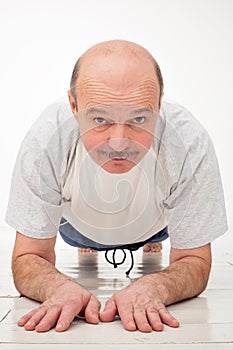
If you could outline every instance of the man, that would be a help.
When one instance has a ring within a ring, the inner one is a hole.
[[[213,146],[205,130],[187,110],[172,102],[162,101],[163,91],[163,82],[159,67],[149,52],[137,44],[125,41],[117,40],[98,44],[88,50],[78,61],[74,69],[68,94],[69,103],[58,101],[47,108],[28,133],[20,149],[14,172],[6,221],[17,231],[12,263],[15,285],[21,294],[42,302],[41,306],[23,316],[18,323],[27,330],[46,331],[55,326],[56,331],[65,331],[77,314],[84,314],[88,323],[111,322],[118,313],[126,330],[133,331],[137,329],[143,332],[162,331],[163,323],[176,328],[180,324],[166,309],[167,305],[199,295],[207,285],[211,264],[211,242],[227,230],[223,193],[218,166]],[[170,265],[162,271],[143,276],[122,290],[115,293],[106,303],[104,310],[100,312],[100,303],[92,293],[56,269],[54,248],[58,229],[66,243],[85,249],[105,250],[108,258],[109,250],[120,248],[132,251],[143,245],[156,243],[171,237]]]

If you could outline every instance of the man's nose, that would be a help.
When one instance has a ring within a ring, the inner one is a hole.
[[[108,141],[108,145],[113,149],[116,151],[122,151],[128,147],[129,141],[127,134],[127,126],[123,124],[117,124],[117,123],[111,126],[111,131],[110,138]]]

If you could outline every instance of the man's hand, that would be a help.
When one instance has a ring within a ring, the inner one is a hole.
[[[75,316],[80,315],[85,316],[87,323],[96,324],[99,322],[99,315],[100,303],[93,294],[92,294],[84,288],[73,281],[68,280],[59,287],[55,293],[38,307],[22,317],[18,322],[18,326],[24,326],[25,330],[35,330],[39,332],[45,332],[55,326],[55,331],[64,331],[68,329]]]
[[[171,248],[170,257],[170,265],[162,271],[142,277],[121,291],[114,294],[106,303],[104,311],[100,313],[100,320],[104,322],[109,322],[113,321],[116,315],[119,315],[126,330],[133,331],[137,329],[143,332],[149,332],[153,330],[159,331],[163,330],[163,323],[173,327],[179,327],[179,322],[166,310],[165,305],[169,305],[199,295],[206,287],[208,280],[211,264],[211,246],[208,244],[204,246],[192,249],[180,250]]]
[[[179,327],[179,323],[166,309],[162,301],[161,292],[155,285],[152,280],[151,276],[144,276],[122,290],[114,294],[106,303],[105,308],[100,314],[100,320],[104,322],[112,322],[117,314],[120,316],[123,325],[126,330],[133,331],[137,329],[143,332],[151,332],[152,330],[159,331],[163,331],[163,324],[166,324],[172,327]]]

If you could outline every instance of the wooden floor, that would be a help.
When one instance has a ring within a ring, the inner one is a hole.
[[[46,333],[27,332],[16,324],[18,318],[36,306],[36,302],[20,297],[13,284],[10,267],[10,260],[14,239],[14,232],[8,228],[1,228],[0,269],[0,349],[9,350],[27,349],[33,350],[39,349],[45,350],[76,349],[85,350],[90,349],[135,350],[139,349],[156,350],[182,350],[205,349],[218,350],[233,350],[233,241],[232,232],[229,232],[213,244],[213,266],[207,290],[197,298],[170,306],[169,309],[181,324],[180,328],[173,329],[166,326],[163,332],[142,333],[138,331],[134,332],[128,332],[124,330],[119,320],[109,323],[101,323],[97,325],[90,325],[81,319],[75,320],[69,330],[63,333],[57,333],[53,330]],[[131,279],[125,277],[125,272],[131,263],[128,254],[125,264],[115,269],[105,261],[104,253],[82,253],[78,254],[76,249],[68,246],[59,237],[57,244],[57,265],[60,270],[76,279],[88,288],[101,300],[102,304],[112,294],[143,274],[164,268],[168,263],[169,241],[164,244],[163,253],[144,253],[140,250],[134,253],[135,259],[135,266],[131,274]]]

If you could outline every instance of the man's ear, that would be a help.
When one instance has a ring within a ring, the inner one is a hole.
[[[72,95],[70,90],[68,90],[68,96],[71,109],[74,116],[75,116],[77,112],[75,99],[74,98]]]

